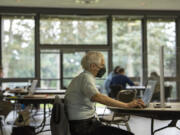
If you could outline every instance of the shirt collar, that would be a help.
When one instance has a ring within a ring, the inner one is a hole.
[[[90,75],[95,79],[94,75],[90,72],[86,70],[84,70],[84,73],[86,73]]]

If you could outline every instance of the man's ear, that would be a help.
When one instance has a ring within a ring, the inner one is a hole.
[[[96,66],[93,62],[91,65],[90,63],[90,68],[93,69],[97,68],[96,67]]]

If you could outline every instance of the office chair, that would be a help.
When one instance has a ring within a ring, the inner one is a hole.
[[[64,108],[64,104],[60,98],[58,97],[60,96],[56,96],[54,102],[52,111],[51,115],[50,124],[51,134],[54,135],[71,135],[70,130],[68,119],[67,120],[66,114]]]
[[[3,135],[3,128],[2,130],[3,126],[3,116],[4,118],[4,122],[5,120],[5,119],[9,113],[13,108],[12,104],[9,102],[4,101],[0,101],[0,126],[1,134]]]
[[[168,98],[170,98],[173,86],[172,88],[171,84],[170,86],[166,86],[164,87],[165,93],[165,101],[168,101]],[[160,92],[156,92],[158,93],[154,93],[151,101],[160,101]]]
[[[125,126],[128,131],[131,132],[131,130],[128,122],[130,118],[130,117],[131,116],[126,114],[113,112],[109,115],[102,115],[99,119],[99,120],[107,125],[117,125],[119,128],[121,124],[121,126]],[[132,90],[122,90],[120,91],[119,91],[116,97],[117,100],[125,102],[131,102],[134,98],[135,100],[136,95],[136,91]],[[107,109],[106,107],[105,109]],[[105,114],[105,111],[104,112]]]

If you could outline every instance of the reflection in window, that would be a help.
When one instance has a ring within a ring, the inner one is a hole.
[[[74,18],[76,17],[65,17],[67,18],[61,17],[51,17],[45,16],[40,18],[40,43],[43,44],[93,44],[107,44],[107,29],[106,22],[105,18],[101,19],[100,20],[101,17],[92,18],[82,17]]]
[[[119,65],[124,68],[126,69],[126,73],[127,75],[132,77],[136,76],[140,76],[141,70],[141,21],[139,20],[132,20],[129,18],[130,19],[122,20],[117,20],[113,21],[113,67]]]
[[[26,17],[22,16],[16,17],[18,16],[8,17],[4,17],[6,16],[2,17],[2,62],[4,69],[4,77],[9,78],[17,78],[30,77],[34,77],[34,71],[35,73],[34,64],[34,28],[35,26],[33,17]]]
[[[155,21],[149,20],[147,26],[148,26],[147,29],[148,38],[147,36],[148,44],[148,74],[149,76],[151,72],[155,71],[159,74],[160,73],[159,68],[159,50],[160,46],[164,46],[164,75],[169,77],[176,76],[176,57],[175,34],[175,22],[173,21]]]

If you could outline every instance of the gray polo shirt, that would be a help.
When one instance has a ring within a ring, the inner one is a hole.
[[[91,97],[99,92],[95,85],[95,78],[90,72],[86,71],[83,72],[73,79],[68,88],[65,94],[65,106],[68,116],[69,120],[78,120],[87,119],[93,117],[95,114],[95,103],[91,101]]]

